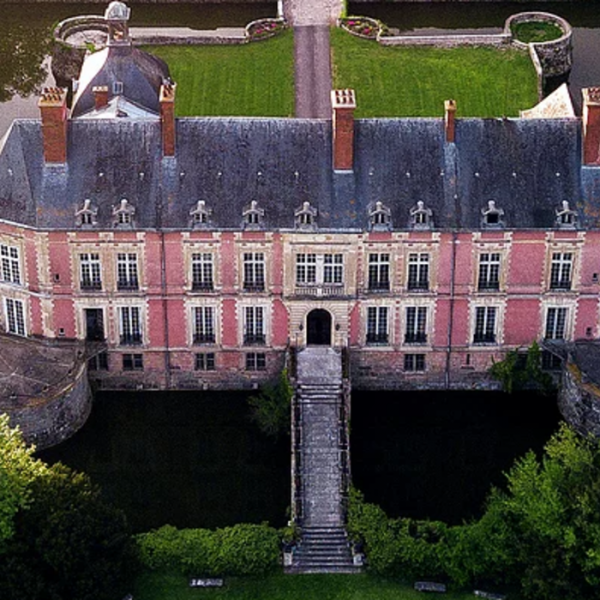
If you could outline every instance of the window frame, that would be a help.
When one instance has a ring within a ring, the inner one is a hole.
[[[387,306],[368,306],[367,308],[365,328],[366,330],[365,340],[367,345],[388,345],[390,342],[390,308]]]
[[[22,279],[21,256],[20,248],[17,246],[1,243],[0,246],[0,282],[5,284],[22,285],[23,283]]]
[[[121,252],[117,252],[117,291],[135,291],[139,290],[139,258],[137,252],[125,251]]]
[[[118,306],[119,340],[119,344],[123,346],[135,346],[143,344],[143,312],[141,307],[136,305]]]
[[[4,300],[5,328],[7,333],[20,336],[21,337],[28,337],[27,329],[25,305],[24,300],[5,297]]]
[[[102,291],[103,287],[102,268],[102,260],[100,252],[83,251],[78,253],[79,269],[79,280],[80,290],[85,292]]]
[[[385,292],[390,290],[390,282],[391,264],[389,252],[371,252],[368,256],[367,279],[368,290],[372,292]]]
[[[430,271],[431,257],[430,252],[409,252],[407,259],[407,291],[426,292],[430,290]]]

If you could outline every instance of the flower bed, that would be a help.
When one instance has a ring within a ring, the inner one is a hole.
[[[537,43],[555,40],[563,36],[564,32],[557,24],[544,21],[533,21],[517,23],[511,26],[511,31],[516,39],[524,43]]]
[[[270,38],[286,29],[287,24],[285,20],[280,18],[263,18],[249,23],[246,27],[246,36],[249,41],[256,41]]]
[[[380,21],[367,17],[347,17],[339,19],[338,23],[341,28],[358,37],[366,39],[376,39],[381,30],[384,28]]]

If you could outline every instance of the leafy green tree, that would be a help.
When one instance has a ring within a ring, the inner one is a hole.
[[[9,427],[9,416],[3,413],[0,417],[0,552],[5,543],[13,536],[15,516],[19,510],[27,509],[31,501],[31,482],[46,471],[46,465],[33,457],[34,447],[27,447],[23,442],[21,433],[18,429]]]
[[[276,383],[266,385],[261,389],[259,394],[249,398],[248,402],[251,408],[251,418],[257,424],[261,431],[267,435],[275,438],[286,432],[289,432],[290,426],[290,419],[291,401],[293,394],[293,390],[290,384],[288,376],[287,369],[283,369]]]
[[[0,493],[0,504],[3,508],[4,541],[0,548],[0,597],[4,600],[111,600],[123,593],[132,564],[129,532],[124,514],[106,503],[101,496],[100,489],[92,483],[87,475],[78,473],[61,464],[49,467],[32,456],[32,449],[25,445],[18,430],[9,428],[7,420],[3,418],[0,422],[0,476],[3,483]]]

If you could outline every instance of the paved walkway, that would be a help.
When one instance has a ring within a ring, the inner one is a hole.
[[[341,0],[285,0],[284,10],[287,20],[293,25],[294,35],[295,83],[296,118],[331,118],[330,92],[332,88],[329,39],[329,26],[334,23],[341,8]]]

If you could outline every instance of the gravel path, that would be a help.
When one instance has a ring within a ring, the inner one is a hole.
[[[331,118],[330,90],[332,86],[329,41],[329,25],[317,25],[313,26],[294,26],[295,87],[296,117],[301,118]]]

